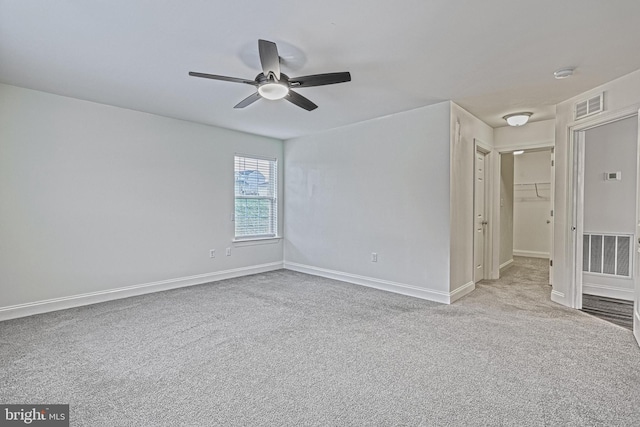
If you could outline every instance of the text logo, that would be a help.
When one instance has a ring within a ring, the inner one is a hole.
[[[28,405],[12,404],[4,405],[0,404],[0,427],[11,426],[61,427],[69,427],[69,404],[42,405]]]

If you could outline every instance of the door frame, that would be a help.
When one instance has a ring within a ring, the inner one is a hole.
[[[475,245],[476,241],[475,222],[475,214],[476,208],[475,204],[476,186],[476,157],[478,152],[482,153],[485,157],[484,203],[485,217],[488,223],[485,230],[484,254],[483,265],[484,263],[484,272],[482,280],[487,279],[493,279],[496,273],[494,264],[499,261],[499,255],[496,259],[494,252],[495,230],[500,228],[493,225],[498,224],[499,216],[495,219],[494,198],[495,187],[493,178],[495,173],[495,158],[496,154],[491,146],[474,137],[473,183],[473,195],[472,226],[473,234],[472,245],[473,249],[472,270],[472,277],[475,284],[475,270],[476,260]]]
[[[567,213],[567,245],[570,273],[569,277],[568,296],[569,308],[582,309],[582,293],[583,289],[582,274],[582,265],[583,245],[581,236],[584,232],[583,218],[584,214],[584,153],[585,131],[639,115],[639,106],[635,105],[615,112],[603,113],[581,123],[573,123],[568,126],[569,139],[568,152],[569,165],[568,172],[568,188],[571,199],[570,208]],[[637,247],[634,243],[634,269],[638,264],[638,256]],[[640,205],[639,186],[636,192],[636,206]],[[639,127],[637,149],[640,155],[640,129]],[[640,156],[636,166],[640,177]],[[636,269],[635,285],[637,288],[639,279]],[[638,220],[640,212],[637,206],[636,213],[636,220]]]
[[[495,153],[497,157],[497,166],[494,171],[493,187],[497,189],[496,193],[492,197],[492,208],[495,213],[494,224],[498,224],[495,228],[493,238],[495,242],[500,242],[500,195],[501,167],[500,156],[504,154],[510,154],[517,150],[534,151],[539,151],[550,150],[553,163],[550,179],[551,183],[550,208],[553,213],[551,216],[550,256],[550,260],[553,260],[554,252],[555,225],[555,141],[545,141],[543,142],[530,144],[515,144],[512,146],[496,149]],[[495,274],[494,279],[498,279],[500,270],[500,249],[499,244],[495,244],[493,250],[494,270]],[[549,271],[549,284],[553,284],[552,274],[554,269],[550,266]]]
[[[640,345],[640,240],[637,240],[638,247],[635,241],[633,245],[635,257],[635,270],[634,293],[633,318],[632,331],[638,345]],[[637,168],[636,195],[636,239],[640,234],[640,108],[638,108],[637,115],[638,134],[637,137],[637,158],[636,156]]]
[[[556,171],[555,162],[555,146],[551,148],[551,164],[550,183],[551,181],[550,190],[550,214],[551,220],[550,225],[550,229],[549,266],[549,283],[553,288],[554,280],[553,281],[554,274],[554,268],[553,264],[554,254],[555,222],[555,188],[556,176],[555,169]]]

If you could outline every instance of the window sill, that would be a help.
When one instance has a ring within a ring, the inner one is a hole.
[[[274,237],[263,237],[249,238],[243,239],[241,238],[232,240],[233,245],[237,247],[248,246],[260,245],[269,244],[274,244],[278,243],[283,238],[280,236],[276,236]]]

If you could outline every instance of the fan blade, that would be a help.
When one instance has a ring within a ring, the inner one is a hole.
[[[264,76],[268,78],[270,74],[274,76],[276,80],[280,80],[280,60],[276,44],[272,42],[260,39],[258,40],[259,47],[259,54]]]
[[[234,108],[243,108],[253,103],[261,98],[260,94],[256,91],[255,93],[246,98],[236,105],[235,104]]]
[[[291,90],[290,90],[288,94],[285,98],[290,102],[308,111],[311,111],[319,107],[311,101],[305,97]]]
[[[248,84],[255,86],[259,83],[255,82],[257,81],[238,78],[223,76],[203,73],[195,72],[189,72],[190,77],[191,76],[204,78],[225,81]]]
[[[340,83],[347,82],[351,81],[351,77],[349,72],[337,72],[335,73],[330,73],[320,74],[305,76],[294,78],[289,79],[290,85],[297,87],[309,87],[327,85]]]

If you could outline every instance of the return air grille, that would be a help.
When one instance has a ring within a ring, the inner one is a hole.
[[[604,96],[604,93],[579,102],[575,103],[575,121],[592,115],[604,111],[604,104],[603,100]]]
[[[600,274],[630,277],[631,267],[630,258],[631,252],[630,247],[632,239],[632,235],[607,235],[601,234],[585,233],[583,236],[583,272],[596,273]]]

